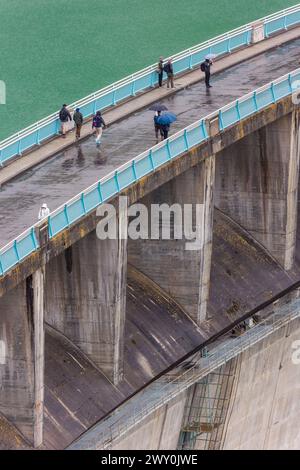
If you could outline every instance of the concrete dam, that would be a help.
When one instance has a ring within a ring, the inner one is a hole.
[[[299,137],[300,111],[298,99],[300,28],[292,10],[285,13],[283,27],[278,27],[279,16],[261,21],[201,47],[206,51],[230,40],[231,46],[216,54],[211,91],[207,91],[194,56],[202,48],[189,51],[190,56],[181,55],[176,59],[187,63],[175,73],[175,89],[159,88],[153,82],[140,92],[130,83],[130,97],[114,95],[114,104],[106,106],[104,116],[109,125],[99,151],[95,146],[88,115],[83,126],[83,139],[76,143],[71,131],[64,140],[55,135],[25,148],[24,142],[18,143],[19,153],[8,159],[0,170],[1,191],[0,262],[0,449],[113,449],[117,450],[264,449],[298,449],[300,444],[299,414],[300,378],[297,350],[300,334],[300,224],[298,199],[300,146]],[[200,223],[193,217],[192,229],[199,234],[198,250],[185,249],[190,237],[175,238],[180,219],[171,216],[171,238],[164,239],[162,219],[156,223],[157,238],[129,238],[128,231],[132,206],[137,203],[148,209],[149,218],[152,205],[201,205]],[[178,116],[168,139],[154,146],[150,105],[159,101]],[[108,203],[116,210],[118,238],[102,240],[97,236],[100,206]],[[48,218],[36,223],[37,207],[40,199],[46,200],[52,211]],[[15,144],[10,141],[0,155],[8,155]],[[246,36],[243,45],[237,38]]]

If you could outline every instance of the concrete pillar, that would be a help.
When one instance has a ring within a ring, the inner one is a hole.
[[[53,259],[47,264],[46,279],[46,321],[76,344],[105,374],[112,381],[116,384],[122,379],[123,373],[124,326],[125,322],[126,300],[127,254],[127,239],[99,240],[95,230],[88,235],[70,247],[62,254]],[[123,231],[127,229],[127,215],[122,213],[119,219],[119,228]]]
[[[298,179],[299,171],[299,109],[292,114],[285,116],[242,139],[238,142],[218,153],[216,164],[216,182],[215,205],[246,229],[256,240],[260,242],[287,271],[293,264],[296,244]]]
[[[155,282],[162,288],[183,307],[188,315],[198,324],[206,318],[206,311],[209,292],[212,245],[213,205],[213,193],[215,157],[211,156],[194,167],[155,190],[140,201],[148,208],[149,239],[143,239],[133,240],[129,238],[128,246],[129,262]],[[182,210],[182,218],[171,217],[171,239],[164,239],[161,228],[165,226],[166,221],[160,220],[157,224],[153,215],[153,204],[159,205],[164,204],[168,205],[179,204]],[[187,249],[187,225],[185,224],[182,239],[174,239],[177,230],[188,213],[184,205],[193,205],[193,212],[192,229],[198,231],[199,241],[197,250]],[[197,222],[195,215],[195,204],[199,204],[200,216]],[[150,232],[159,233],[156,240]]]
[[[0,365],[0,412],[19,429],[26,439],[35,447],[41,446],[43,439],[43,412],[44,390],[44,275],[41,269],[25,280],[13,290],[5,294],[0,300],[0,339],[2,346],[2,351]]]
[[[254,24],[253,23],[251,34],[251,40],[252,44],[254,44],[260,42],[265,39],[265,27],[263,22],[261,21],[259,21]]]

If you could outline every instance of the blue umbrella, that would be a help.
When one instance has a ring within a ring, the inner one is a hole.
[[[168,125],[176,121],[177,119],[176,115],[172,113],[168,112],[169,113],[164,113],[160,116],[157,119],[157,123],[160,125]]]

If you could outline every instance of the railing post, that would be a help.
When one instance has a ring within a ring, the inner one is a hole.
[[[231,38],[229,36],[227,44],[227,52],[230,53],[231,53],[231,43],[230,42]]]
[[[85,214],[86,214],[86,210],[84,198],[84,193],[81,193],[81,200],[82,206],[84,213]]]
[[[40,129],[37,129],[36,140],[36,145],[40,145]]]
[[[250,30],[246,32],[246,43],[248,47],[251,43],[251,30]]]
[[[1,259],[1,254],[0,257],[0,275],[2,276],[4,274],[3,267]]]
[[[221,131],[224,130],[224,126],[222,112],[220,109],[219,114],[219,127]]]
[[[253,99],[255,106],[256,111],[258,110],[257,95],[255,90],[253,94]]]
[[[116,170],[114,176],[114,177],[116,184],[118,192],[120,192],[120,187],[118,179],[118,170]]]
[[[51,219],[50,215],[48,218],[48,230],[49,238],[52,238],[53,234]]]
[[[205,138],[208,138],[209,137],[207,132],[206,125],[205,121],[203,120],[202,119],[201,125],[202,131],[204,135]]]
[[[0,149],[0,166],[3,167],[2,154],[3,150],[2,152],[2,149]]]
[[[117,90],[113,89],[113,92],[112,103],[114,107],[116,104],[116,91]]]
[[[34,228],[32,228],[31,231],[31,236],[33,243],[35,249],[37,249],[36,237],[35,236]]]
[[[288,79],[290,91],[292,94],[294,90],[293,91],[292,83],[291,74],[288,75]],[[0,154],[1,156],[1,151]]]
[[[271,87],[270,87],[272,95],[273,101],[274,104],[276,102],[276,98],[274,89],[274,85],[272,81]]]
[[[193,67],[193,56],[189,50],[190,55],[189,62],[189,69],[192,69]]]
[[[185,128],[184,133],[184,139],[186,147],[186,150],[190,149],[189,148],[188,138],[187,134],[187,130]]]
[[[169,140],[167,140],[166,145],[168,155],[169,159],[173,158],[171,156],[171,151],[170,147]]]
[[[132,164],[132,168],[135,180],[136,181],[137,181],[137,177],[135,165],[135,161],[133,159]]]
[[[17,245],[17,241],[15,240],[14,239],[14,243],[13,247],[14,245],[14,250],[16,254],[18,262],[19,260],[20,262],[20,258]]]
[[[69,218],[67,208],[67,204],[65,204],[64,207],[64,211],[67,222],[68,227],[70,225],[69,220]]]
[[[18,155],[21,156],[22,155],[21,150],[21,138],[18,142]]]
[[[99,180],[98,186],[98,190],[100,201],[101,204],[103,201],[103,197],[101,189],[101,184]]]
[[[152,150],[150,149],[149,153],[149,157],[151,165],[153,172],[155,169],[154,163],[153,161]]]
[[[131,96],[136,96],[135,89],[135,80],[133,79],[132,78],[133,82],[132,80],[131,91]]]
[[[236,109],[239,121],[240,119],[241,121],[241,117],[239,105],[239,100],[237,100],[236,103]]]
[[[269,36],[268,27],[268,23],[265,23],[264,27],[265,31],[265,37],[268,38]]]

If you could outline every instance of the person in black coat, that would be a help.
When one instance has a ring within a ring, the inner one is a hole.
[[[65,104],[64,103],[59,113],[59,117],[61,124],[61,133],[63,137],[67,137],[66,136],[67,125],[68,121],[72,121],[72,118],[70,113],[67,108],[67,105]]]
[[[207,88],[211,88],[212,86],[210,84],[210,74],[211,76],[210,70],[212,63],[213,62],[209,59],[206,59],[204,63],[205,79],[205,83]]]
[[[103,129],[103,126],[105,129],[106,125],[106,124],[104,120],[100,111],[97,111],[96,115],[93,118],[92,125],[92,129],[95,129],[96,139],[96,144],[99,145],[100,143],[101,138]]]
[[[174,88],[174,74],[172,61],[170,58],[167,63],[164,67],[164,71],[166,72],[168,78],[167,79],[167,88],[169,88],[171,83],[171,88]]]
[[[163,57],[160,57],[160,58],[157,69],[158,77],[159,87],[162,87],[163,75],[164,68],[163,63]]]

